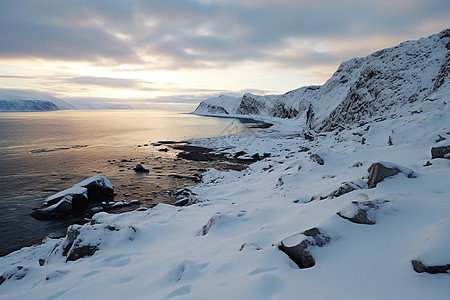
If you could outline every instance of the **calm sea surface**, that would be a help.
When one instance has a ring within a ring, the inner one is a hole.
[[[182,140],[188,138],[214,136],[233,133],[244,133],[249,130],[246,125],[231,119],[203,117],[169,111],[111,111],[67,111],[12,113],[0,113],[0,257],[24,246],[38,243],[47,235],[60,236],[65,232],[70,221],[36,221],[30,215],[33,207],[40,206],[45,198],[55,192],[50,190],[63,190],[86,178],[100,174],[110,179],[119,197],[126,197],[134,199],[152,201],[152,189],[161,188],[161,179],[166,181],[170,189],[175,184],[161,175],[162,171],[152,171],[146,176],[137,174],[129,168],[143,161],[146,167],[159,166],[154,169],[176,169],[180,163],[175,161],[175,154],[172,150],[164,154],[149,144],[159,140]]]

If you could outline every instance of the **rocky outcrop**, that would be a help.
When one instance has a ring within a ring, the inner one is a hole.
[[[416,260],[411,260],[414,271],[418,273],[423,273],[425,272],[430,274],[449,273],[450,268],[450,264],[434,266],[427,266],[420,261]]]
[[[27,274],[29,270],[29,269],[23,266],[16,266],[6,271],[1,275],[0,276],[0,286],[5,282],[9,280],[20,280],[24,278]]]
[[[287,238],[280,242],[278,249],[288,255],[291,260],[296,263],[299,268],[301,269],[313,267],[316,263],[314,258],[311,254],[309,250],[315,247],[322,247],[329,243],[331,239],[320,231],[319,229],[314,227],[305,231],[301,233]]]
[[[114,190],[109,180],[101,176],[94,176],[83,181],[69,188],[47,198],[41,207],[32,212],[32,216],[37,219],[42,220],[54,219],[66,217],[72,214],[81,214],[88,210],[93,204],[112,201],[114,197]]]
[[[379,162],[371,165],[368,170],[369,176],[367,184],[369,189],[374,188],[380,182],[389,177],[397,175],[399,173],[403,173],[410,178],[415,177],[414,172],[411,170],[395,164],[386,162]]]

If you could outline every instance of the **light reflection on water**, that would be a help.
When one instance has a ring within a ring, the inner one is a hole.
[[[150,164],[158,164],[167,168],[173,167],[174,153],[161,154],[155,151],[154,147],[143,145],[160,140],[181,140],[194,137],[214,136],[225,133],[229,128],[234,133],[244,133],[247,127],[233,119],[208,118],[168,111],[132,111],[67,111],[15,113],[0,113],[0,255],[4,255],[23,246],[37,243],[50,233],[63,234],[68,224],[68,221],[37,221],[30,217],[31,208],[42,205],[43,199],[53,193],[42,191],[48,188],[62,190],[88,177],[101,174],[109,178],[115,187],[124,190],[131,186],[141,185],[136,197],[149,197],[157,179],[162,179],[159,174],[152,173],[146,177],[139,177],[133,172],[128,172],[131,162],[119,172],[120,166],[107,160],[134,159],[132,164],[143,161]]]

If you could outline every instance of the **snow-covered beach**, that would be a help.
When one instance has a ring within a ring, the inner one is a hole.
[[[448,68],[450,38],[448,30],[426,39],[409,42],[362,59],[355,59],[343,64],[328,82],[319,88],[305,88],[286,95],[261,98],[248,95],[234,100],[225,97],[203,102],[200,114],[250,115],[274,124],[267,132],[250,135],[230,135],[189,140],[194,145],[213,148],[232,157],[265,157],[242,171],[208,169],[203,175],[202,182],[190,188],[197,196],[184,208],[161,203],[150,209],[113,215],[102,212],[94,215],[90,224],[70,226],[66,238],[46,239],[41,245],[25,248],[0,259],[0,299],[120,299],[126,297],[136,299],[446,299],[450,294],[449,276],[450,262],[450,182],[449,178],[450,116],[450,86]],[[374,182],[375,163],[394,172]],[[381,59],[389,62],[392,55],[399,63],[398,69],[390,63],[390,70]],[[343,79],[340,73],[352,74]]]

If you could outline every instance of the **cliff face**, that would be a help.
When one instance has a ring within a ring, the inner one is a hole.
[[[59,108],[53,103],[49,101],[39,100],[0,100],[0,111],[50,111],[59,110]]]
[[[4,89],[0,89],[0,111],[49,111],[71,109],[76,109],[73,106],[61,99],[42,93],[24,90]]]
[[[362,58],[354,58],[342,63],[330,79],[321,86],[310,86],[297,89],[282,95],[261,96],[246,94],[240,98],[222,97],[204,100],[194,112],[198,114],[256,115],[269,117],[290,118],[298,118],[299,122],[306,125],[315,130],[332,130],[351,123],[365,122],[367,119],[380,117],[389,118],[406,111],[415,111],[415,103],[430,100],[433,93],[440,92],[448,93],[450,99],[450,87],[448,83],[450,70],[450,29],[446,29],[439,33],[422,39],[402,43],[395,47],[381,50]]]

